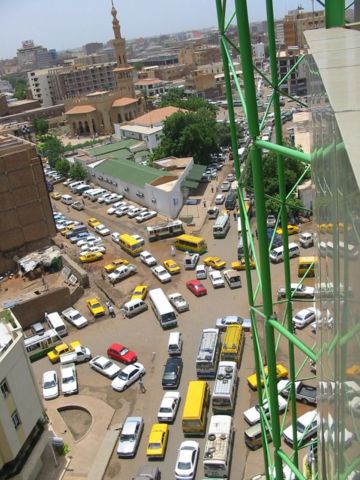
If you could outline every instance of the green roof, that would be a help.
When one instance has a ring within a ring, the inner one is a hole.
[[[134,185],[141,187],[165,175],[173,177],[168,172],[139,164],[129,160],[117,158],[105,160],[94,168],[96,171],[113,177]],[[174,180],[178,177],[173,176]]]
[[[198,187],[199,183],[198,181],[190,180],[186,179],[184,180],[186,181],[182,182],[182,186],[191,189],[196,189]]]
[[[194,164],[192,168],[186,177],[187,181],[188,180],[200,181],[201,178],[206,169],[206,166],[202,165]]]
[[[121,141],[91,148],[87,148],[86,150],[90,156],[94,156],[94,157],[107,154],[125,149],[129,149],[134,146],[138,144],[139,144],[139,140],[130,139],[126,139]]]

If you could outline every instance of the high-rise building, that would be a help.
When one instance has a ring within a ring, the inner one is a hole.
[[[46,422],[44,409],[37,386],[24,345],[24,341],[21,327],[10,310],[0,311],[0,478],[5,480],[14,477],[23,480],[35,479],[42,466],[41,457],[48,443],[48,438],[45,429]]]
[[[32,95],[33,98],[40,101],[41,105],[44,107],[48,107],[54,105],[55,101],[54,100],[53,91],[49,76],[49,69],[42,69],[28,72],[28,80]]]
[[[17,57],[19,65],[23,70],[40,69],[45,68],[51,66],[51,56],[46,48],[34,44],[33,40],[27,40],[22,42],[22,48],[17,50]]]
[[[83,48],[86,55],[89,55],[97,53],[103,48],[103,43],[97,42],[92,42],[84,45]]]
[[[283,91],[292,95],[306,95],[306,78],[305,63],[300,63],[296,69],[289,75],[286,81],[282,85]],[[295,64],[303,53],[304,52],[297,47],[288,47],[290,48],[279,50],[277,58],[278,68],[281,77],[284,77]]]
[[[52,237],[57,234],[53,218],[51,205],[40,158],[33,143],[27,141],[11,135],[1,135],[0,140],[0,212],[1,224],[0,247],[0,273],[14,268],[14,256],[21,256],[33,250],[50,244]]]
[[[284,17],[284,43],[286,47],[297,46],[304,49],[305,43],[304,31],[320,28],[323,28],[325,24],[325,20],[324,11],[320,11],[304,12],[299,9],[290,12]]]

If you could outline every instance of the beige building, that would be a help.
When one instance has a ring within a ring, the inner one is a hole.
[[[179,52],[178,56],[180,64],[193,65],[199,66],[200,65],[209,64],[213,63],[220,62],[220,51],[218,46],[206,46],[202,47],[188,47],[182,48]]]
[[[31,480],[36,478],[42,466],[41,457],[49,441],[47,434],[45,413],[36,383],[24,345],[22,330],[20,325],[10,310],[0,312],[0,479],[15,478],[19,480]]]
[[[47,190],[42,165],[34,144],[11,135],[0,135],[0,212],[1,224],[0,247],[0,273],[14,268],[14,256],[21,256],[33,250],[50,244],[52,238],[56,233],[49,196]]]
[[[323,11],[304,12],[300,10],[295,10],[289,12],[284,18],[284,43],[286,47],[298,46],[300,48],[305,48],[305,42],[304,31],[321,28],[325,28],[325,16]]]

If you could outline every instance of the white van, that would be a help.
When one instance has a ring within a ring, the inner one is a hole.
[[[67,205],[71,205],[73,203],[73,199],[72,196],[65,194],[61,196],[61,202]]]
[[[169,336],[168,347],[168,353],[170,356],[174,356],[181,355],[182,351],[182,343],[183,345],[182,334],[179,332],[171,332]]]
[[[55,330],[58,335],[62,337],[66,336],[68,333],[65,323],[57,312],[52,312],[54,313],[45,313],[45,320],[47,321],[50,328]]]
[[[88,196],[89,199],[94,202],[101,196],[105,193],[106,193],[106,190],[101,188],[97,189],[96,189],[90,194]]]
[[[148,306],[143,300],[139,299],[135,299],[133,300],[129,300],[131,301],[125,303],[122,308],[122,311],[126,317],[130,318],[148,309]]]
[[[284,247],[283,246],[273,249],[270,253],[270,261],[274,263],[278,263],[284,260],[284,256],[283,255],[284,251]],[[289,243],[289,259],[300,256],[300,251],[299,246],[295,243]]]

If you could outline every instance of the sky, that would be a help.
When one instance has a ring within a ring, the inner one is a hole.
[[[21,47],[21,41],[31,39],[37,44],[49,48],[54,48],[59,51],[69,48],[75,48],[94,41],[104,42],[113,37],[111,22],[111,0],[0,0],[0,59],[15,57],[17,48]],[[120,22],[122,36],[129,39],[199,29],[217,25],[215,0],[114,0]],[[280,19],[289,9],[295,9],[300,4],[307,10],[311,10],[312,6],[311,0],[273,0],[275,17]],[[265,20],[265,0],[248,0],[249,15],[250,21]],[[228,0],[229,12],[234,0]]]

